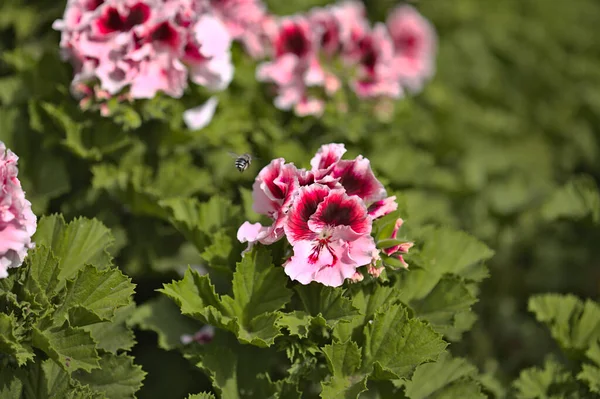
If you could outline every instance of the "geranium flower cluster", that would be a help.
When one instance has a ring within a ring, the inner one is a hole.
[[[22,264],[28,252],[35,245],[31,242],[31,238],[37,227],[37,220],[31,209],[31,203],[26,199],[19,180],[17,164],[18,158],[12,151],[6,149],[4,143],[0,142],[0,269],[0,278],[6,278],[8,274],[8,268],[15,268]]]
[[[293,256],[284,264],[286,274],[291,278],[305,284],[315,281],[328,286],[340,286],[345,279],[360,280],[363,275],[356,269],[366,265],[370,274],[378,276],[383,268],[377,266],[381,255],[371,234],[373,221],[397,209],[396,197],[387,197],[386,190],[373,174],[369,160],[361,156],[351,160],[341,159],[346,150],[344,144],[329,144],[321,147],[312,160],[310,170],[299,169],[292,163],[286,163],[283,158],[275,159],[259,173],[253,186],[253,208],[257,213],[266,215],[273,220],[270,226],[246,222],[239,228],[237,235],[238,240],[249,243],[249,247],[257,243],[270,245],[285,237],[293,248]],[[386,249],[387,256],[398,256],[402,261],[402,254],[407,252],[412,242]],[[400,218],[393,233],[393,239],[402,223]]]
[[[259,3],[250,1],[166,0],[69,0],[62,20],[55,21],[53,27],[62,32],[60,46],[64,57],[74,65],[75,73],[72,88],[75,94],[81,97],[84,106],[92,100],[113,98],[126,99],[153,98],[159,91],[175,98],[181,97],[188,84],[188,78],[196,84],[215,90],[226,88],[233,76],[230,50],[232,39],[240,35],[238,24],[261,13],[260,7],[256,5],[255,10],[231,22],[231,14],[239,10],[249,10],[251,6],[241,7],[241,3]]]
[[[358,1],[348,1],[323,8],[314,8],[307,14],[284,17],[268,25],[270,29],[266,32],[270,40],[270,55],[272,59],[259,65],[256,74],[258,80],[273,83],[276,93],[275,106],[285,110],[293,109],[297,115],[320,115],[324,109],[326,97],[331,96],[346,82],[360,98],[400,98],[406,89],[414,92],[420,90],[424,82],[433,75],[436,46],[435,31],[428,21],[409,5],[398,6],[390,14],[385,23],[369,24],[363,3]],[[347,77],[349,81],[344,82],[341,76]]]

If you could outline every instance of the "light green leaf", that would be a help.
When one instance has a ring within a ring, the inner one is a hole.
[[[290,299],[293,293],[285,287],[288,279],[281,267],[275,267],[272,262],[271,254],[267,249],[261,246],[255,246],[250,252],[246,253],[238,264],[233,277],[233,297],[225,296],[222,300],[233,314],[240,317],[243,325],[248,325],[251,320],[266,313],[280,310]]]
[[[36,247],[27,254],[26,261],[28,274],[24,284],[24,288],[35,301],[46,307],[50,307],[50,301],[58,292],[57,287],[59,283],[58,277],[60,273],[59,261],[52,253],[49,248],[41,244],[37,243]]]
[[[66,295],[62,304],[55,312],[53,316],[54,324],[59,325],[68,318],[71,326],[82,326],[112,319],[116,310],[127,305],[131,302],[135,287],[130,278],[126,277],[119,269],[115,268],[100,270],[91,265],[85,265],[73,280],[69,280],[66,285]],[[81,311],[73,313],[69,310],[82,308],[89,312],[85,316]]]
[[[453,388],[456,384],[463,385],[473,385],[472,390],[479,393],[473,396],[455,396],[456,398],[461,397],[477,399],[485,399],[485,397],[480,391],[480,387],[473,379],[477,374],[477,368],[464,359],[460,358],[452,358],[449,353],[445,353],[440,356],[436,362],[423,364],[417,367],[410,381],[405,382],[405,392],[409,399],[443,398],[453,398],[449,394],[457,389]]]
[[[312,317],[305,312],[301,311],[294,311],[289,313],[285,313],[281,316],[277,322],[278,326],[284,327],[289,331],[290,335],[295,335],[301,338],[306,338],[308,334],[311,323]]]
[[[460,312],[469,311],[472,305],[476,302],[476,298],[470,293],[463,279],[457,276],[445,275],[438,283],[424,298],[410,302],[410,306],[418,317],[429,321],[436,331],[444,334],[456,326],[455,319],[456,315]],[[453,334],[457,332],[454,328]]]
[[[215,399],[215,397],[212,393],[204,392],[203,393],[195,394],[191,394],[186,398],[189,399]]]
[[[45,382],[45,387],[39,386],[35,389],[36,393],[35,399],[49,398],[47,399],[97,399],[104,398],[104,396],[93,392],[86,386],[82,386],[78,383],[70,378],[68,374],[58,365],[53,361],[48,359],[41,363]],[[31,379],[33,384],[40,384],[44,382],[38,379],[36,380]]]
[[[141,387],[146,374],[140,366],[134,364],[133,358],[124,354],[117,355],[107,354],[102,356],[99,363],[100,368],[87,373],[82,371],[77,372],[72,376],[81,383],[87,385],[95,391],[103,393],[107,399],[119,399],[134,398],[136,393]]]
[[[556,395],[560,394],[560,385],[571,382],[573,379],[572,375],[559,364],[552,360],[547,360],[544,365],[544,369],[534,368],[530,368],[522,371],[518,379],[512,384],[516,390],[516,397],[519,399],[526,399],[549,398],[552,394]]]
[[[443,352],[447,345],[442,339],[440,334],[436,333],[431,327],[419,320],[409,318],[406,310],[403,305],[393,305],[381,312],[376,313],[374,319],[365,328],[365,343],[362,354],[363,361],[362,372],[374,372],[373,376],[375,379],[403,378],[409,376],[415,367],[425,362],[435,360]]]
[[[597,340],[590,348],[586,353],[586,356],[596,364],[594,365],[584,363],[582,366],[582,371],[577,375],[577,379],[585,382],[588,386],[591,391],[600,394],[600,345]]]
[[[366,391],[367,375],[359,372],[361,364],[361,354],[358,346],[355,342],[347,341],[344,343],[336,343],[324,346],[323,351],[326,357],[331,376],[329,380],[321,383],[322,387],[321,397],[325,399],[330,398],[356,399],[360,393]]]
[[[20,367],[25,364],[30,360],[34,360],[34,354],[31,348],[21,343],[16,333],[17,324],[18,322],[16,318],[12,315],[4,313],[0,313],[0,351],[15,357]]]
[[[108,322],[103,322],[85,326],[82,328],[89,332],[96,343],[98,349],[102,349],[111,353],[115,354],[120,350],[130,350],[136,343],[133,331],[128,327],[128,323],[135,309],[135,304],[131,303],[130,305],[120,308],[115,312],[114,319]]]
[[[39,221],[37,229],[33,239],[38,245],[44,245],[51,249],[54,256],[60,259],[61,270],[59,276],[60,282],[59,286],[61,289],[65,279],[72,278],[86,264],[91,264],[100,269],[108,267],[111,263],[111,258],[107,250],[113,241],[110,231],[96,219],[77,218],[67,225],[61,215],[44,216]]]
[[[334,336],[342,343],[349,339],[353,339],[357,342],[363,342],[362,334],[364,327],[369,320],[372,320],[374,314],[381,311],[394,304],[399,303],[400,295],[400,291],[392,287],[388,287],[377,284],[362,286],[360,290],[352,293],[352,304],[357,310],[359,314],[355,316],[347,323],[340,323],[336,325],[333,331]]]
[[[181,345],[180,337],[184,334],[192,334],[199,330],[202,325],[197,321],[182,315],[178,306],[171,301],[165,296],[161,296],[144,303],[138,307],[128,321],[128,325],[135,326],[143,330],[155,331],[158,335],[158,343],[159,347],[167,350],[173,349]]]
[[[349,322],[359,314],[357,310],[349,299],[343,296],[344,290],[340,288],[327,287],[314,282],[307,285],[299,285],[295,287],[304,305],[305,311],[309,314],[314,317],[320,316],[324,318],[329,326],[333,327],[340,322]]]
[[[32,335],[33,345],[45,352],[51,358],[61,366],[66,372],[71,373],[76,370],[81,369],[88,371],[98,367],[98,354],[95,348],[95,343],[88,332],[80,328],[72,328],[65,322],[64,326],[41,331],[35,326],[32,329]]]
[[[564,348],[584,351],[600,338],[600,305],[588,299],[585,304],[573,295],[543,294],[545,295],[537,295],[529,299],[528,309],[536,315],[537,320],[546,324],[550,330],[553,336]]]
[[[567,184],[555,191],[552,195],[543,205],[541,209],[541,213],[546,220],[552,221],[560,218],[577,219],[585,217],[591,214],[593,220],[597,223],[600,219],[600,194],[594,178],[590,176],[578,176],[570,180]]]
[[[165,285],[160,291],[176,301],[181,308],[182,313],[199,319],[204,323],[213,325],[233,332],[243,342],[265,347],[273,344],[275,338],[281,334],[276,322],[280,316],[279,310],[290,300],[292,293],[285,286],[287,279],[282,269],[274,267],[268,250],[256,245],[238,264],[233,279],[233,289],[234,297],[226,295],[220,297],[216,294],[208,276],[201,276],[197,273],[188,269],[183,280]]]

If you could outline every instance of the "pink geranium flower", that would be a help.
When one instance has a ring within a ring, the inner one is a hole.
[[[346,195],[342,189],[332,190],[326,186],[316,184],[300,188],[298,197],[290,211],[290,215],[285,226],[285,231],[295,253],[285,266],[285,272],[293,279],[305,284],[314,281],[330,286],[340,286],[346,278],[351,278],[355,273],[357,267],[371,263],[376,250],[374,241],[370,235],[371,223],[364,205],[359,198]]]
[[[376,278],[382,273],[381,258],[371,233],[373,221],[397,209],[396,196],[387,197],[383,186],[374,176],[369,160],[361,156],[353,160],[342,160],[346,150],[344,144],[332,143],[321,146],[311,161],[311,170],[298,169],[292,164],[287,164],[283,158],[275,159],[260,172],[253,186],[253,208],[255,212],[269,216],[274,222],[269,226],[246,222],[240,226],[237,236],[240,242],[248,242],[250,247],[256,243],[270,245],[284,237],[292,247],[293,255],[284,263],[285,273],[291,278],[305,285],[314,281],[330,286],[339,286],[347,279],[358,283],[364,276],[357,268],[368,265],[366,272]],[[405,243],[385,251],[388,256],[396,256],[407,251],[413,243]],[[392,238],[396,238],[401,223],[396,226]]]
[[[435,72],[434,60],[436,48],[436,35],[433,27],[416,9],[408,5],[397,6],[389,16],[386,23],[394,46],[394,66],[399,77],[403,84],[413,91],[420,90],[425,80],[430,78]]]
[[[408,268],[408,265],[403,258],[403,254],[408,253],[409,249],[415,244],[412,242],[405,242],[389,248],[383,249],[383,251],[386,255],[391,256],[396,258],[403,264],[405,268]],[[390,238],[396,239],[399,230],[403,224],[403,219],[400,218],[396,221],[394,229]]]
[[[6,149],[4,143],[0,142],[0,183],[1,187],[0,194],[0,278],[8,277],[8,268],[14,268],[20,266],[23,262],[29,249],[35,247],[30,238],[36,232],[37,222],[36,217],[31,210],[31,203],[26,199],[19,180],[17,164],[18,158],[14,153]]]

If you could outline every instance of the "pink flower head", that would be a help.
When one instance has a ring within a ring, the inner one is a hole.
[[[310,163],[312,171],[325,170],[329,169],[332,166],[339,161],[346,152],[346,149],[344,144],[331,143],[320,147],[315,156],[311,159]]]
[[[264,52],[264,38],[266,26],[268,22],[265,5],[259,0],[209,0],[210,5],[209,10],[219,18],[225,25],[229,33],[233,39],[241,41],[251,56],[256,57],[262,56]]]
[[[370,235],[371,223],[363,203],[359,198],[346,195],[342,189],[332,190],[326,186],[315,184],[299,189],[299,194],[290,210],[288,220],[285,226],[286,236],[293,246],[294,254],[285,266],[285,272],[293,279],[305,285],[314,280],[328,286],[340,286],[345,279],[354,276],[357,267],[370,263],[375,249],[375,243]]]
[[[98,85],[109,96],[93,98],[97,101],[106,101],[113,97],[118,99],[153,98],[158,91],[179,99],[188,85],[188,75],[194,83],[219,91],[229,84],[233,75],[230,50],[231,36],[223,23],[202,6],[203,2],[196,0],[69,0],[62,20],[56,20],[52,27],[61,31],[61,51],[64,57],[72,62],[75,70],[73,85]],[[88,96],[83,104],[89,104],[93,97]]]
[[[309,15],[309,20],[312,28],[316,31],[317,37],[316,41],[321,51],[328,56],[333,56],[340,50],[341,42],[341,24],[331,8],[315,8]]]
[[[4,143],[0,142],[0,183],[2,188],[0,192],[0,279],[8,276],[7,268],[14,268],[20,266],[23,262],[29,249],[35,246],[31,241],[31,236],[36,232],[37,220],[31,209],[31,203],[26,199],[19,180],[17,164],[18,158],[14,153],[6,149]]]
[[[388,18],[386,23],[394,46],[394,66],[403,84],[413,91],[420,90],[425,80],[430,78],[435,72],[434,60],[436,48],[436,35],[433,27],[414,7],[407,5],[401,5],[394,9]]]
[[[298,172],[294,164],[285,164],[283,157],[275,160],[263,168],[255,180],[253,187],[253,210],[258,213],[269,216],[274,221],[272,225],[267,227],[258,223],[252,224],[245,222],[238,230],[237,237],[240,242],[260,242],[264,244],[270,244],[282,238],[284,233],[284,225],[287,219],[289,206],[291,206],[298,187]]]
[[[382,96],[396,98],[402,97],[402,90],[393,63],[394,59],[393,44],[385,27],[383,24],[378,24],[370,31],[366,32],[361,36],[356,38],[357,50],[356,48],[355,53],[358,58],[358,74],[352,84],[355,93],[360,97],[377,97]]]

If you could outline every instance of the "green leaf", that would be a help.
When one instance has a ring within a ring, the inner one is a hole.
[[[423,364],[417,367],[410,381],[405,382],[405,393],[409,399],[446,398],[460,397],[478,399],[485,399],[486,395],[481,394],[479,384],[472,379],[477,376],[477,368],[464,359],[460,358],[452,358],[449,353],[445,353],[440,356],[436,362]],[[465,385],[472,385],[470,391],[479,393],[474,395],[464,396],[451,396],[456,390],[455,385],[461,385],[461,389],[466,389]]]
[[[600,394],[600,345],[597,340],[590,348],[586,353],[586,356],[596,364],[592,365],[585,363],[582,366],[582,371],[577,375],[577,379],[585,382],[588,386],[591,391]]]
[[[119,269],[113,268],[98,270],[95,266],[87,265],[81,269],[73,280],[69,280],[66,285],[66,295],[62,304],[55,312],[53,316],[54,324],[59,325],[68,318],[71,326],[82,326],[112,319],[116,310],[127,305],[131,302],[135,287],[130,278],[126,277]],[[69,310],[82,308],[90,312],[85,315],[94,317],[73,317],[83,313],[79,312],[73,313]]]
[[[164,295],[146,302],[137,308],[127,323],[132,326],[136,326],[141,329],[153,331],[158,334],[158,347],[168,350],[173,349],[181,345],[180,339],[183,334],[192,334],[200,329],[201,324],[190,318],[182,315],[180,309],[171,301]]]
[[[41,363],[45,382],[45,387],[38,386],[36,390],[36,399],[48,398],[49,399],[59,398],[70,399],[81,399],[104,398],[94,393],[86,386],[82,386],[70,378],[68,374],[58,365],[53,361],[48,359]],[[39,384],[43,382],[38,380],[33,382]]]
[[[37,244],[46,246],[52,250],[53,255],[60,259],[61,270],[59,276],[60,281],[59,285],[61,289],[65,279],[73,278],[86,264],[91,264],[100,269],[108,267],[111,263],[111,258],[107,250],[113,241],[110,231],[96,219],[77,218],[67,225],[61,215],[42,216],[33,239]]]
[[[95,348],[95,343],[88,332],[80,328],[73,328],[68,326],[66,322],[63,326],[41,331],[35,326],[32,329],[32,335],[33,345],[45,352],[51,358],[60,365],[63,369],[69,373],[79,369],[89,371],[100,366],[98,361],[99,359],[98,354]]]
[[[352,293],[352,304],[359,314],[351,319],[348,323],[340,323],[336,325],[333,331],[334,336],[340,341],[344,342],[349,339],[353,339],[357,342],[363,342],[362,334],[364,327],[368,321],[372,320],[374,314],[379,311],[380,312],[394,304],[399,303],[400,299],[400,291],[392,287],[388,287],[376,284],[371,285],[363,285],[360,290]]]
[[[326,357],[329,369],[331,373],[331,378],[327,381],[321,383],[322,387],[321,398],[335,398],[356,399],[360,393],[367,390],[366,384],[368,376],[366,374],[358,372],[361,365],[361,356],[359,348],[355,342],[348,341],[344,343],[336,343],[324,346],[323,351]]]
[[[436,331],[445,334],[450,331],[456,334],[456,326],[455,319],[456,315],[462,312],[470,310],[472,305],[476,302],[476,298],[470,293],[463,279],[457,276],[445,275],[438,283],[424,298],[410,302],[410,306],[418,317],[429,321]]]
[[[285,327],[289,331],[290,335],[295,335],[301,338],[306,338],[308,334],[313,317],[302,311],[294,311],[289,313],[285,313],[278,319],[277,324],[281,327]]]
[[[359,314],[357,310],[349,299],[343,296],[344,290],[340,288],[327,287],[314,282],[307,285],[300,285],[295,288],[301,299],[307,313],[314,317],[320,316],[324,318],[329,326],[333,327],[340,322],[349,322]]]
[[[419,320],[409,318],[406,310],[401,304],[393,305],[381,312],[376,313],[372,323],[368,323],[365,329],[365,343],[362,354],[363,361],[362,372],[374,372],[373,377],[377,379],[402,378],[407,377],[421,363],[434,360],[444,351],[447,345],[442,339],[440,334],[436,333],[431,327]]]
[[[553,396],[565,393],[565,384],[570,384],[574,380],[571,374],[565,370],[563,366],[552,360],[547,360],[544,365],[544,369],[534,368],[530,368],[522,371],[518,379],[512,384],[516,390],[516,398],[521,399],[532,399],[553,397],[562,397],[560,396]]]
[[[120,308],[115,312],[114,319],[109,322],[103,322],[85,326],[82,328],[86,331],[88,331],[97,345],[97,348],[115,354],[120,350],[129,350],[136,344],[134,333],[128,326],[129,321],[132,316],[135,309],[135,304],[131,303],[130,305]]]
[[[195,394],[191,394],[186,398],[189,399],[215,399],[215,397],[212,393],[204,392],[203,393]]]
[[[285,286],[287,279],[282,268],[277,268],[273,266],[269,250],[256,245],[238,264],[233,279],[233,297],[226,295],[220,297],[216,294],[208,276],[201,276],[197,273],[188,269],[183,280],[169,284],[165,284],[161,291],[178,303],[183,314],[197,318],[206,324],[210,324],[233,332],[242,342],[260,346],[269,346],[273,344],[275,338],[281,334],[276,322],[280,316],[279,310],[290,300],[292,293]]]
[[[196,365],[205,371],[210,378],[215,389],[221,398],[236,399],[261,399],[270,398],[275,392],[275,385],[262,376],[269,370],[276,353],[268,349],[260,349],[254,346],[241,344],[229,334],[217,333],[210,345],[205,345],[200,348],[200,360]]]
[[[11,368],[5,367],[0,370],[0,398],[13,399],[20,399],[22,396],[22,383],[20,379],[16,375]]]
[[[57,287],[59,283],[60,266],[59,261],[52,253],[49,248],[41,244],[37,243],[36,248],[30,251],[26,257],[27,271],[28,275],[24,284],[24,288],[35,301],[46,307],[50,307],[50,301],[58,292]]]
[[[19,366],[26,364],[30,360],[34,360],[34,354],[31,348],[21,343],[16,333],[17,324],[18,322],[14,316],[6,313],[0,313],[0,351],[15,357]]]
[[[541,209],[541,213],[546,220],[552,221],[560,218],[577,219],[591,215],[593,220],[596,222],[600,221],[600,193],[593,177],[589,176],[579,176],[572,179],[562,187],[555,191],[552,195],[543,205]]]
[[[141,387],[146,374],[140,366],[134,364],[133,358],[124,354],[117,355],[107,354],[102,356],[99,362],[100,368],[87,373],[80,371],[74,374],[74,378],[80,382],[89,386],[95,391],[104,393],[108,399],[117,399],[134,398],[136,393]]]
[[[595,302],[588,300],[584,303],[572,295],[545,294],[533,296],[529,301],[528,306],[529,311],[535,313],[537,320],[546,324],[550,330],[553,336],[564,348],[585,351],[600,338],[600,306]]]

